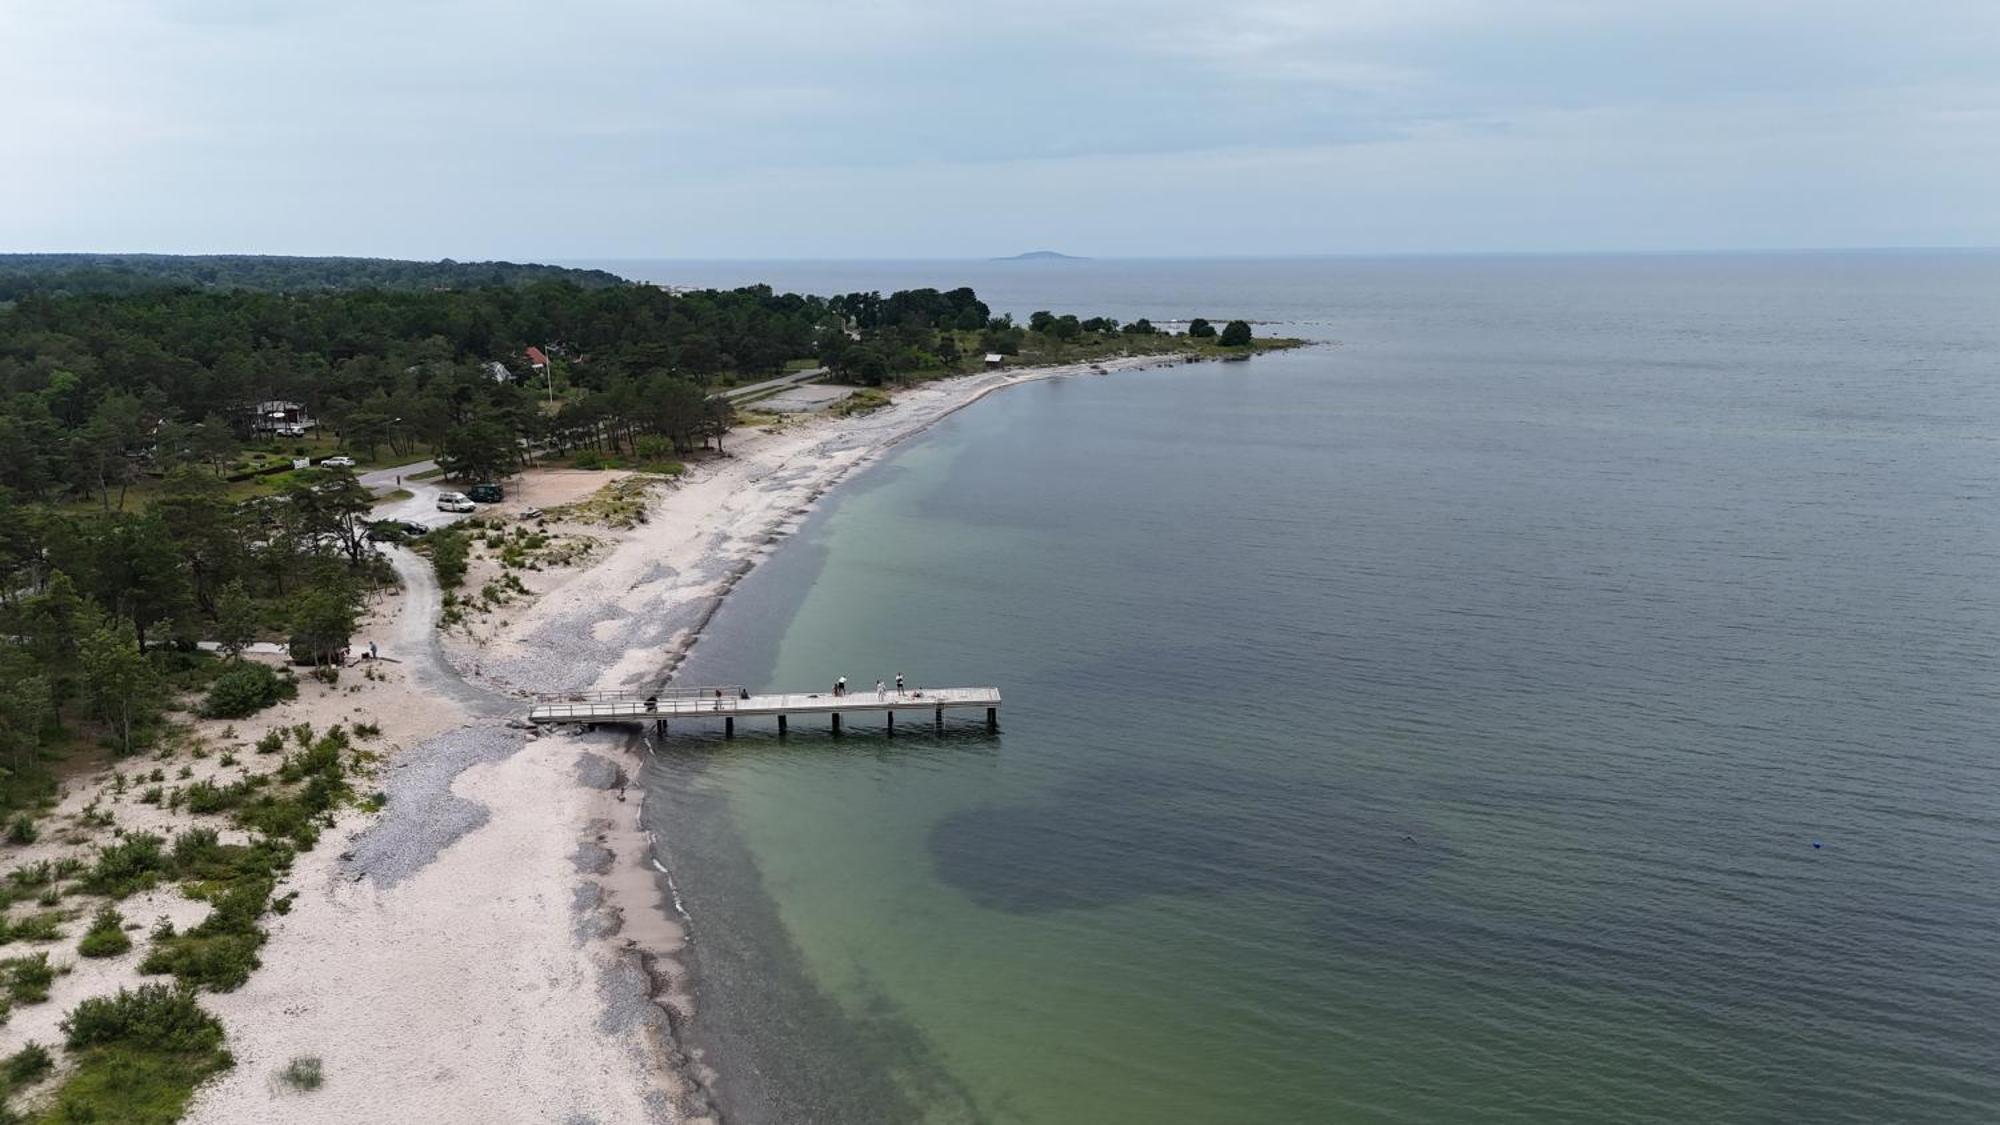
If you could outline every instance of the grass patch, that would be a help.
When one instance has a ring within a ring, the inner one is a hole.
[[[570,467],[581,470],[623,470],[663,476],[675,477],[685,473],[685,465],[676,460],[641,457],[629,457],[603,453],[598,451],[583,451],[570,458]]]
[[[405,475],[403,479],[413,481],[427,481],[440,478],[445,474],[442,467]]]
[[[43,911],[16,919],[0,919],[0,945],[16,941],[47,942],[58,940],[61,936],[60,927],[65,915],[59,911]]]
[[[229,991],[241,986],[261,963],[258,954],[268,935],[256,924],[268,905],[273,885],[269,877],[239,882],[220,895],[207,919],[182,935],[166,925],[155,936],[154,945],[139,966],[145,974],[171,974],[184,986]]]
[[[409,500],[414,498],[414,493],[407,489],[398,488],[376,498],[373,503],[377,505]]]
[[[224,1047],[221,1023],[198,1005],[189,989],[147,984],[134,991],[121,989],[115,996],[85,999],[62,1023],[75,1066],[57,1090],[41,1122],[50,1125],[117,1122],[123,1125],[170,1125],[183,1115],[196,1088],[208,1078],[235,1065]]]
[[[864,387],[837,403],[832,409],[833,414],[844,417],[868,413],[890,404],[891,398],[888,393],[876,387]]]
[[[279,1078],[296,1089],[309,1092],[317,1090],[323,1085],[324,1079],[322,1061],[316,1056],[298,1056],[279,1072]]]
[[[548,518],[620,528],[628,528],[646,522],[651,480],[645,477],[635,476],[608,484],[590,497],[578,502],[549,509],[545,514]]]
[[[24,1119],[6,1107],[16,1091],[35,1085],[53,1070],[54,1060],[50,1051],[40,1044],[31,1041],[25,1044],[20,1050],[0,1061],[0,1122],[18,1122]]]

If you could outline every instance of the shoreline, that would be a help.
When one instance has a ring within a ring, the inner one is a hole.
[[[533,606],[484,643],[447,645],[447,652],[469,680],[519,695],[534,662],[507,661],[507,646],[525,647],[554,631],[589,634],[602,645],[598,677],[574,688],[617,691],[645,683],[669,683],[738,583],[783,544],[825,495],[905,442],[997,391],[1046,379],[1182,365],[1187,358],[1169,354],[978,374],[919,385],[873,413],[843,418],[818,416],[771,434],[734,438],[730,457],[703,463],[652,500],[649,521],[630,531],[614,550],[537,598]],[[655,1061],[671,1078],[666,1086],[676,1121],[704,1122],[716,1114],[715,1074],[685,1032],[699,1011],[683,956],[696,920],[687,913],[644,817],[643,787],[638,801],[600,789],[591,801],[590,822],[605,827],[592,843],[604,851],[602,875],[587,894],[609,937],[618,941],[610,956],[664,1021],[660,1041],[652,1044]],[[581,755],[612,755],[643,770],[650,747],[642,731],[544,735],[538,742],[564,745]],[[610,618],[590,611],[622,586],[627,616]],[[724,485],[740,503],[715,520],[710,491]],[[689,581],[657,573],[662,554],[682,564]],[[666,636],[629,624],[647,620],[666,622]],[[631,629],[620,637],[602,637],[607,622]]]
[[[265,965],[242,990],[213,997],[240,1065],[199,1090],[186,1120],[221,1125],[269,1120],[358,1121],[413,1115],[440,1122],[518,1118],[695,1123],[716,1120],[715,1075],[683,1033],[699,1009],[682,960],[692,924],[643,819],[643,797],[627,800],[646,745],[644,733],[520,730],[516,703],[530,691],[614,690],[671,680],[740,579],[779,548],[826,493],[910,438],[1000,389],[1067,376],[1191,363],[1177,353],[976,374],[916,385],[872,413],[805,420],[729,437],[728,454],[692,464],[685,476],[649,490],[645,518],[579,564],[526,574],[528,599],[462,632],[438,628],[439,594],[420,558],[392,554],[406,585],[385,625],[412,663],[402,674],[404,694],[381,699],[384,727],[410,730],[378,771],[386,806],[375,816],[350,812],[286,882],[301,893],[290,914],[271,919]],[[278,1088],[270,1071],[301,1052],[324,1057],[329,1081],[308,1099]],[[283,707],[269,721],[292,721]]]

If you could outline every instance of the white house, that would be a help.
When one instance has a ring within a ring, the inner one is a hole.
[[[253,433],[267,433],[285,436],[301,436],[315,428],[317,424],[303,404],[282,400],[272,400],[258,403],[253,409],[251,427]]]

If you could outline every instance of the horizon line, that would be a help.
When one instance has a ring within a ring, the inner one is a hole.
[[[1704,248],[1695,249],[1641,248],[1581,250],[1462,250],[1330,251],[1259,254],[1067,254],[1061,258],[1023,259],[1017,255],[829,256],[678,256],[667,254],[601,256],[569,253],[545,256],[401,256],[378,253],[327,253],[236,250],[173,251],[151,250],[0,250],[0,259],[49,255],[195,257],[242,257],[373,260],[424,263],[430,262],[540,264],[649,262],[758,264],[869,263],[1003,263],[1032,266],[1111,261],[1115,262],[1286,261],[1468,258],[1543,258],[1756,256],[1901,253],[1978,254],[2000,251],[2000,244],[1912,245]]]

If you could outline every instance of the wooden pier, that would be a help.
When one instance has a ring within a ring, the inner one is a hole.
[[[628,693],[578,693],[541,699],[530,709],[528,720],[539,725],[651,722],[660,733],[667,733],[669,721],[722,720],[725,738],[734,738],[737,718],[775,718],[779,735],[787,735],[791,716],[827,716],[834,736],[841,736],[843,715],[882,715],[893,737],[897,712],[930,712],[935,724],[942,729],[947,711],[984,710],[988,730],[997,731],[1001,697],[997,688],[911,688],[903,690],[803,693],[753,694],[738,686],[668,689],[647,697]]]

